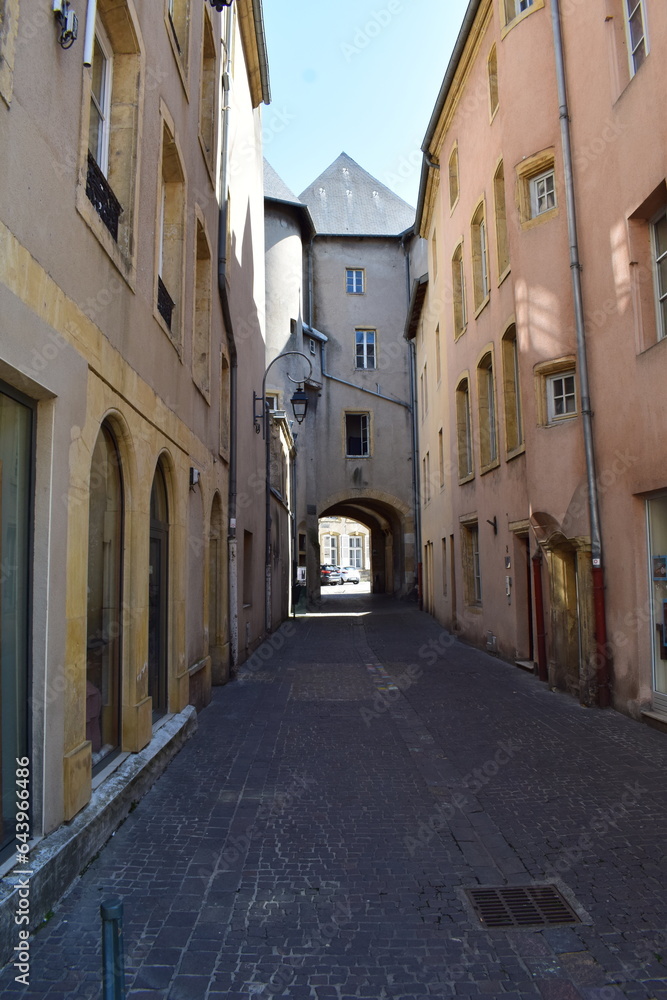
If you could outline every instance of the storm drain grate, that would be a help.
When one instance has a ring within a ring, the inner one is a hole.
[[[548,927],[556,924],[580,922],[579,917],[554,885],[520,887],[515,886],[494,888],[485,887],[466,889],[467,894],[479,919],[483,925],[490,928],[542,926]]]

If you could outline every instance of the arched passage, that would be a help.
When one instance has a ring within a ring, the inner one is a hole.
[[[318,513],[320,517],[342,516],[360,522],[371,531],[371,589],[373,593],[382,593],[400,596],[410,592],[414,585],[415,558],[414,547],[414,522],[410,509],[395,498],[376,492],[369,492],[364,495],[351,496],[342,494],[328,498]]]

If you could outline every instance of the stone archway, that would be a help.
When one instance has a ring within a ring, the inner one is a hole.
[[[413,589],[415,580],[414,519],[411,509],[397,498],[379,491],[369,490],[352,495],[343,492],[330,496],[323,501],[317,517],[340,516],[360,522],[371,531],[372,592],[403,596]]]

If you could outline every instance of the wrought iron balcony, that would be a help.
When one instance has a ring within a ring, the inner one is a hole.
[[[118,241],[118,229],[119,219],[123,209],[104,174],[90,152],[88,152],[88,163],[86,189],[86,194],[115,241]]]
[[[158,286],[157,303],[158,311],[164,320],[170,331],[171,329],[172,317],[175,304],[170,295],[160,276],[158,276]]]

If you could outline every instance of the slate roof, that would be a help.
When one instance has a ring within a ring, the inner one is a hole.
[[[303,203],[287,186],[268,161],[264,158],[263,164],[264,168],[264,197],[271,200],[292,204],[305,207]]]
[[[415,210],[343,152],[298,198],[309,207],[318,234],[343,235],[397,236],[411,227],[415,221]]]

